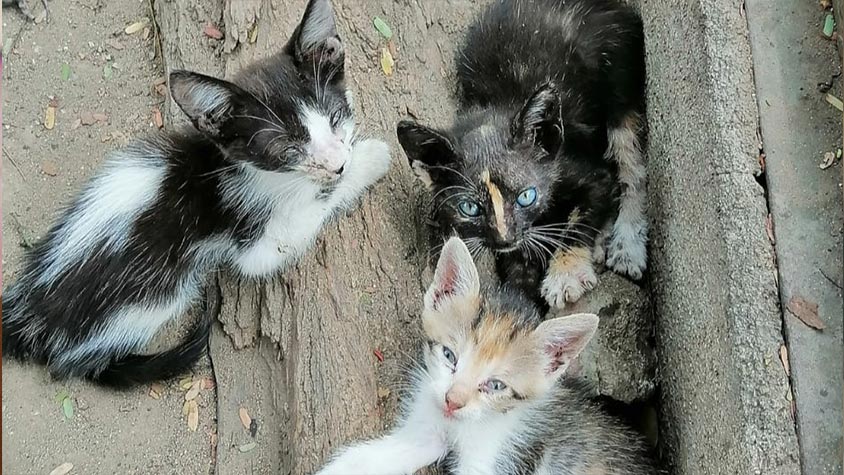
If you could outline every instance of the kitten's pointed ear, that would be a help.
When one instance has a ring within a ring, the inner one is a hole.
[[[456,298],[477,298],[480,291],[480,283],[477,268],[468,249],[462,240],[457,237],[452,237],[444,245],[438,262],[433,281],[426,293],[424,299],[425,308],[429,310],[438,310],[445,301]]]
[[[514,142],[520,143],[529,142],[542,147],[551,155],[555,155],[563,140],[563,127],[560,95],[556,86],[552,81],[538,88],[524,105],[512,122],[511,129]]]
[[[313,67],[312,61],[322,64],[327,63],[334,67],[342,67],[344,58],[343,46],[337,32],[334,10],[330,0],[310,0],[300,23],[295,31],[288,47],[289,51],[300,64],[306,62],[308,67]]]
[[[440,132],[410,120],[404,120],[397,123],[397,134],[399,142],[404,150],[412,169],[416,175],[429,189],[436,180],[438,172],[434,167],[445,165],[453,161],[455,157],[454,147],[448,137]]]
[[[547,359],[546,374],[550,377],[557,378],[565,372],[572,360],[578,356],[593,336],[598,327],[599,319],[595,314],[575,314],[546,320],[539,325],[534,332],[543,354]]]
[[[171,96],[177,104],[192,122],[197,129],[212,137],[221,137],[228,121],[240,111],[244,111],[255,102],[251,95],[234,84],[220,79],[188,71],[179,70],[171,72],[169,79]]]

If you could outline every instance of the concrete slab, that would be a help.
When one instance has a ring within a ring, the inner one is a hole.
[[[844,220],[844,205],[840,191],[841,179],[840,162],[833,168],[821,170],[818,165],[827,151],[833,151],[841,146],[841,113],[825,101],[825,93],[818,90],[818,84],[828,81],[840,68],[834,43],[823,39],[820,34],[826,13],[812,3],[796,3],[785,0],[747,0],[747,14],[752,48],[762,135],[766,155],[769,201],[775,232],[781,303],[783,309],[792,297],[799,296],[818,304],[820,316],[827,326],[822,332],[809,328],[787,311],[784,316],[796,410],[796,417],[803,474],[842,474],[842,390],[844,386],[844,327],[841,284],[844,279],[842,268],[842,224]]]
[[[749,44],[741,4],[731,0],[646,0],[639,3],[645,24],[648,76],[649,155],[649,198],[653,231],[651,247],[651,286],[656,319],[661,385],[661,439],[666,458],[671,462],[675,473],[795,474],[800,472],[797,442],[789,399],[789,382],[776,356],[783,341],[773,251],[765,233],[766,203],[763,190],[753,177],[757,170],[757,119]]]

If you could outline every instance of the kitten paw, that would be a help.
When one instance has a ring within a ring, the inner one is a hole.
[[[355,159],[359,161],[358,166],[366,169],[366,173],[373,183],[381,178],[388,172],[391,162],[391,158],[389,146],[385,142],[375,139],[367,139],[362,141],[355,146],[354,153]]]
[[[592,251],[592,260],[593,264],[597,266],[601,266],[605,263],[606,259],[606,253],[607,253],[604,239],[596,239],[596,241]]]
[[[591,261],[591,252],[585,248],[579,248],[563,253],[558,251],[549,267],[548,272],[542,284],[541,293],[551,307],[563,309],[567,303],[572,303],[578,300],[588,291],[593,289],[597,283],[597,276]]]
[[[617,273],[622,275],[626,275],[635,280],[641,279],[646,267],[647,252],[646,249],[646,239],[643,233],[633,230],[626,230],[621,228],[617,228],[611,239],[607,252],[607,266]]]

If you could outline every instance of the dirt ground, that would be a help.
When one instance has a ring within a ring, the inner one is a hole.
[[[64,463],[74,464],[70,474],[300,474],[311,473],[332,450],[348,441],[380,433],[392,421],[406,369],[418,341],[418,308],[428,277],[422,207],[427,196],[413,177],[393,133],[396,122],[410,114],[432,124],[447,124],[454,110],[454,50],[473,15],[490,0],[462,2],[417,0],[334,0],[340,34],[346,46],[348,83],[356,95],[355,108],[362,129],[387,141],[393,149],[394,164],[388,176],[366,196],[359,209],[328,227],[312,253],[281,278],[258,284],[224,275],[210,284],[207,317],[216,319],[208,357],[189,377],[124,392],[105,391],[80,381],[53,382],[42,368],[5,361],[3,367],[3,474],[45,474]],[[155,87],[168,70],[184,68],[229,78],[248,63],[277,51],[287,40],[304,9],[306,0],[50,0],[51,20],[29,23],[12,7],[3,10],[3,283],[15,281],[25,249],[45,232],[56,211],[75,193],[108,153],[134,137],[156,130],[160,119],[167,129],[183,121],[177,109]],[[630,301],[622,306],[610,298],[600,305],[606,308],[639,308],[651,318],[645,289],[616,277]],[[184,412],[187,387],[197,381],[198,422],[193,431]],[[385,17],[395,33],[391,49],[371,24],[374,16]],[[393,75],[385,76],[379,60],[385,48],[396,56]],[[255,432],[243,427],[239,413],[245,407],[255,421]],[[589,297],[580,309],[600,313],[599,299]],[[225,38],[212,39],[203,31],[209,23],[217,26]],[[150,25],[133,27],[144,19],[156,21],[161,38]],[[55,124],[45,124],[49,108],[55,108]],[[603,362],[611,368],[624,368],[612,359]],[[38,16],[41,0],[29,0]]]
[[[145,39],[143,30],[128,36],[123,29],[150,14],[148,2],[135,0],[50,0],[50,22],[27,23],[15,8],[3,8],[4,73],[3,78],[3,283],[14,281],[26,247],[46,231],[51,219],[110,151],[121,146],[128,138],[153,130],[152,111],[164,100],[153,91],[153,82],[163,74],[160,60],[155,59],[152,38]],[[158,400],[148,396],[149,387],[122,393],[105,391],[79,381],[53,382],[42,368],[3,361],[2,470],[4,474],[46,474],[64,462],[73,463],[72,474],[155,473],[207,473],[212,464],[210,439],[215,417],[214,391],[203,390],[198,397],[199,428],[191,432],[182,413],[184,394],[177,381],[167,384]],[[73,416],[67,419],[57,395],[64,390],[73,404]],[[57,104],[54,128],[45,128],[45,114],[52,98]],[[91,114],[105,114],[105,119],[90,125],[78,124],[79,119],[89,123]],[[197,376],[211,376],[207,367],[197,369]],[[31,2],[36,16],[42,11],[39,2]]]

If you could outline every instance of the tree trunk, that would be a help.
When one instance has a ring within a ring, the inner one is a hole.
[[[389,142],[393,151],[393,166],[388,176],[363,198],[361,207],[331,224],[301,263],[270,283],[252,283],[224,274],[209,292],[210,310],[219,321],[211,338],[211,353],[218,390],[218,473],[311,473],[331,450],[352,439],[379,433],[392,419],[409,353],[416,351],[418,322],[427,257],[427,243],[423,236],[425,209],[422,189],[415,181],[394,136],[395,124],[410,111],[429,122],[446,124],[453,111],[453,51],[459,37],[478,6],[463,3],[414,1],[407,2],[351,0],[334,2],[340,33],[346,45],[346,76],[355,96],[357,119],[362,129]],[[157,0],[156,9],[166,70],[186,68],[228,78],[250,63],[280,50],[302,16],[305,0],[241,1]],[[385,18],[394,32],[396,61],[394,75],[387,77],[380,68],[381,49],[387,44],[371,24],[375,15]],[[203,26],[209,21],[227,33],[223,42],[204,37]],[[254,440],[238,416],[242,406],[256,422],[257,434]],[[170,106],[168,124],[183,122],[177,107]]]
[[[210,351],[217,383],[218,419],[217,473],[311,474],[331,451],[352,440],[376,436],[391,424],[412,358],[421,343],[419,317],[423,291],[430,279],[426,224],[428,195],[414,177],[395,137],[395,123],[411,114],[429,124],[448,125],[455,110],[454,53],[469,23],[488,0],[473,3],[417,0],[334,0],[340,34],[346,46],[346,78],[355,95],[356,116],[362,129],[389,142],[393,150],[393,166],[388,176],[363,198],[361,207],[329,225],[304,261],[269,283],[247,282],[224,273],[209,289],[208,313],[219,322],[212,335]],[[159,0],[155,4],[166,70],[185,68],[229,78],[246,65],[281,49],[303,14],[306,0]],[[595,392],[624,402],[648,402],[655,388],[650,305],[643,289],[609,272],[603,275],[598,289],[569,311],[591,311],[601,315],[601,329],[582,359],[582,376],[595,384]],[[371,23],[376,15],[386,20],[393,32],[395,64],[393,75],[387,77],[380,67],[381,50],[388,45]],[[209,21],[226,33],[220,42],[203,36],[203,26]],[[167,112],[167,126],[186,122],[172,102]],[[255,439],[239,417],[241,407],[256,421]]]

